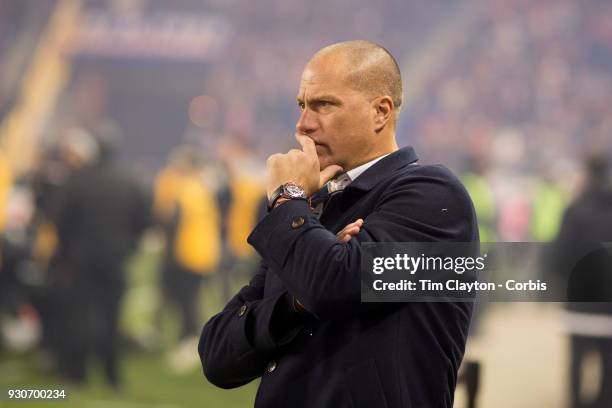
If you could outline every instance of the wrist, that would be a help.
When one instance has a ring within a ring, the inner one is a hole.
[[[295,183],[291,182],[287,182],[278,187],[270,196],[268,202],[268,211],[272,211],[271,210],[284,202],[295,199],[301,199],[306,200],[307,198],[303,188]]]

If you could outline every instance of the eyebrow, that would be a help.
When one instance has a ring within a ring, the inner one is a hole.
[[[309,102],[325,100],[329,100],[330,102],[337,103],[341,103],[340,99],[330,94],[323,94],[319,95],[315,95],[317,96],[307,98]],[[298,96],[297,95],[296,100],[298,103],[302,103],[304,101]]]

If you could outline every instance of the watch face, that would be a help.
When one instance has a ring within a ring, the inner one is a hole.
[[[290,198],[300,198],[305,196],[305,193],[303,189],[295,184],[291,183],[287,183],[285,186],[285,190],[287,194]]]

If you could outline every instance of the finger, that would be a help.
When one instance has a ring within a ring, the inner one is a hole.
[[[360,231],[360,227],[358,226],[355,226],[351,227],[346,227],[336,235],[339,237],[345,237],[343,236],[348,235],[352,236],[357,235]]]
[[[296,133],[296,135],[295,136],[298,142],[301,146],[303,151],[309,155],[312,156],[317,157],[316,147],[314,142],[310,137]]]
[[[336,234],[338,238],[340,238],[344,236],[346,233],[347,235],[347,229],[346,227],[340,231]]]
[[[346,231],[347,234],[356,235],[360,232],[360,227],[356,226],[351,228]]]
[[[355,228],[359,229],[363,224],[363,219],[359,219],[355,221],[354,222],[347,225],[340,231],[337,234],[339,237],[347,232],[347,231],[352,229]]]
[[[345,233],[346,234],[343,234],[338,238],[341,243],[344,243],[349,242],[353,235]]]
[[[345,228],[350,227],[356,226],[361,227],[363,224],[363,220],[361,219],[359,219],[347,225]]]
[[[345,243],[349,241],[355,236],[357,235],[357,233],[351,234],[352,233],[347,233],[340,237],[339,240],[341,243]]]
[[[346,226],[345,228],[344,228],[336,234],[338,238],[340,238],[347,234],[348,229],[347,228]]]
[[[351,236],[352,235],[346,234],[339,238],[340,243],[344,243],[342,244],[349,242],[351,238]]]
[[[327,167],[321,171],[320,176],[320,185],[322,186],[338,174],[342,172],[343,170],[342,166],[336,165],[335,164]]]
[[[360,226],[358,225],[350,225],[346,227],[345,226],[345,231],[349,232],[350,231],[354,231],[355,229],[359,230],[360,228]]]

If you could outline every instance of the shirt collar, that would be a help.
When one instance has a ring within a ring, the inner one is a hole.
[[[400,149],[390,154],[365,171],[360,177],[352,182],[348,188],[352,190],[358,190],[363,192],[368,191],[381,181],[389,177],[393,172],[406,166],[416,166],[418,158],[413,148],[409,146]]]
[[[380,160],[389,155],[389,153],[384,155],[383,155],[376,158],[353,169],[346,172],[346,173],[352,182],[353,181],[369,168],[379,161]]]

